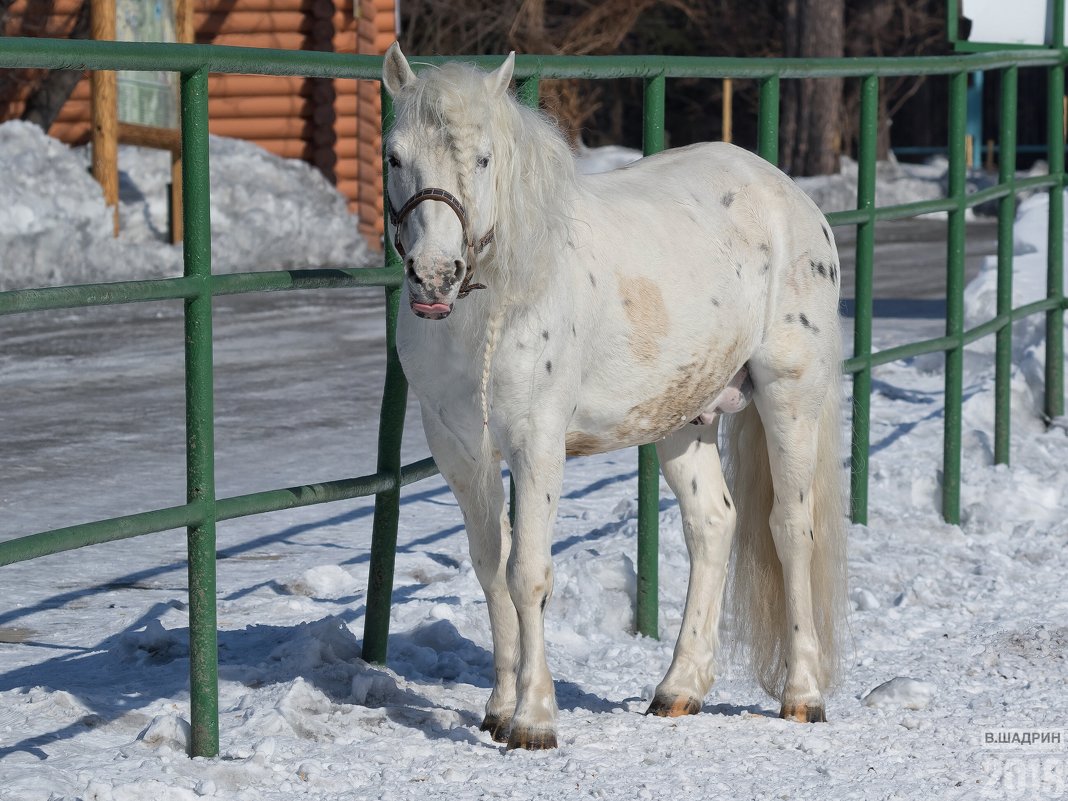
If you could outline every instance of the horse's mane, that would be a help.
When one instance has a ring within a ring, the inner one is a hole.
[[[548,278],[546,270],[537,270],[538,265],[566,244],[575,176],[574,157],[562,133],[545,114],[520,104],[509,92],[499,96],[486,91],[485,74],[467,65],[453,63],[424,70],[397,107],[397,113],[419,125],[443,130],[456,162],[460,197],[466,208],[472,210],[471,186],[482,133],[488,129],[493,146],[492,165],[496,182],[496,211],[494,244],[478,262],[478,273],[495,293],[509,299]],[[472,236],[481,236],[481,231],[472,231]]]

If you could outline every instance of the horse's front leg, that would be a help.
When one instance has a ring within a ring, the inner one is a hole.
[[[510,528],[506,510],[498,459],[487,465],[479,465],[472,453],[478,447],[477,443],[466,445],[445,426],[438,417],[423,408],[423,426],[435,461],[456,497],[463,515],[474,569],[487,601],[493,641],[494,681],[481,727],[496,741],[506,742],[516,703],[516,680],[518,649],[518,635],[516,614],[506,581],[506,565],[511,543]]]
[[[508,589],[518,615],[520,642],[519,664],[517,682],[517,705],[508,742],[508,748],[544,749],[556,747],[555,723],[557,708],[553,683],[546,661],[544,638],[544,612],[553,588],[553,576],[550,547],[552,530],[562,483],[564,457],[563,434],[555,438],[549,431],[539,431],[512,445],[509,461],[515,482],[516,504],[512,546],[507,566]]]

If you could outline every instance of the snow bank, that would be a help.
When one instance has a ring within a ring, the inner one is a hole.
[[[169,154],[124,145],[119,149],[121,236],[112,237],[112,215],[104,203],[102,191],[90,175],[88,148],[69,148],[29,123],[13,121],[0,125],[0,271],[0,289],[149,278],[182,274],[181,247],[167,244],[167,184],[170,178]],[[373,258],[357,228],[357,220],[347,212],[345,201],[320,173],[301,161],[281,159],[245,141],[210,137],[213,271],[222,272],[340,266],[366,266]]]
[[[624,166],[642,158],[642,152],[631,148],[614,145],[590,148],[580,142],[575,155],[577,169],[580,174],[592,174],[606,172]]]

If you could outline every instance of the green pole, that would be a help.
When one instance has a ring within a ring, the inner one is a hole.
[[[377,471],[391,476],[395,479],[392,488],[376,494],[375,500],[362,656],[365,661],[380,664],[386,661],[398,530],[401,481],[401,449],[408,387],[396,349],[396,326],[404,287],[386,288],[386,370],[380,416],[378,446]],[[395,118],[391,97],[383,88],[381,93],[383,139],[387,136]],[[403,274],[403,267],[389,237],[385,236],[385,260],[387,268]],[[383,176],[388,176],[388,162],[383,148]]]
[[[1004,69],[1001,76],[999,135],[1000,160],[999,165],[999,183],[1011,189],[998,203],[997,298],[997,316],[1005,321],[996,335],[994,452],[996,464],[1008,464],[1010,458],[1011,412],[1012,321],[1013,291],[1014,220],[1016,212],[1015,181],[1018,68],[1014,66]]]
[[[1049,215],[1047,281],[1047,297],[1059,302],[1046,313],[1045,413],[1048,419],[1064,416],[1064,271],[1063,266],[1064,244],[1064,190],[1065,180],[1063,103],[1064,99],[1064,65],[1059,63],[1048,70],[1048,148],[1049,174],[1056,181],[1049,191]],[[1055,0],[1053,11],[1053,46],[1063,51],[1065,44],[1064,30],[1065,16],[1065,0]]]
[[[875,180],[877,151],[879,78],[874,75],[864,77],[861,88],[861,114],[858,162],[857,208],[866,211],[868,217],[857,226],[856,246],[854,340],[854,358],[864,360],[864,366],[853,376],[851,464],[851,518],[854,523],[868,524],[868,493],[872,364],[872,316],[875,226]]]
[[[636,627],[639,634],[658,639],[658,568],[659,546],[659,463],[654,444],[639,446],[638,473],[638,540],[636,618]],[[645,80],[643,114],[643,152],[647,157],[664,149],[665,90],[667,82],[662,74]]]
[[[758,144],[757,152],[762,157],[773,164],[778,164],[779,146],[780,79],[779,75],[774,75],[761,80],[759,89]]]
[[[949,169],[948,196],[956,204],[949,212],[947,240],[947,291],[946,334],[953,343],[946,351],[945,378],[945,409],[943,455],[943,517],[948,523],[957,524],[960,520],[961,443],[963,388],[963,339],[964,317],[963,309],[966,194],[965,135],[966,129],[968,76],[966,72],[957,72],[950,77],[949,142]]]
[[[516,80],[516,95],[519,102],[532,108],[538,108],[540,101],[540,78],[536,75]]]
[[[184,241],[184,276],[197,280],[198,292],[185,301],[185,340],[187,471],[187,501],[202,508],[202,523],[187,528],[189,590],[191,714],[190,756],[215,756],[219,753],[216,585],[216,520],[214,464],[211,260],[208,123],[208,78],[206,68],[181,75],[181,105]]]

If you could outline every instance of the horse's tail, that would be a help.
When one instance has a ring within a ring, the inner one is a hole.
[[[787,613],[782,568],[775,549],[769,522],[774,496],[764,428],[754,403],[735,415],[725,415],[728,454],[727,477],[737,509],[737,522],[732,551],[732,568],[727,606],[735,629],[734,641],[747,649],[751,671],[766,692],[781,701],[786,675]],[[813,509],[815,537],[811,566],[812,601],[820,653],[819,682],[823,692],[835,682],[839,666],[839,647],[846,610],[846,570],[844,508],[839,469],[840,413],[839,378],[836,370],[819,421],[817,457],[813,490]]]

